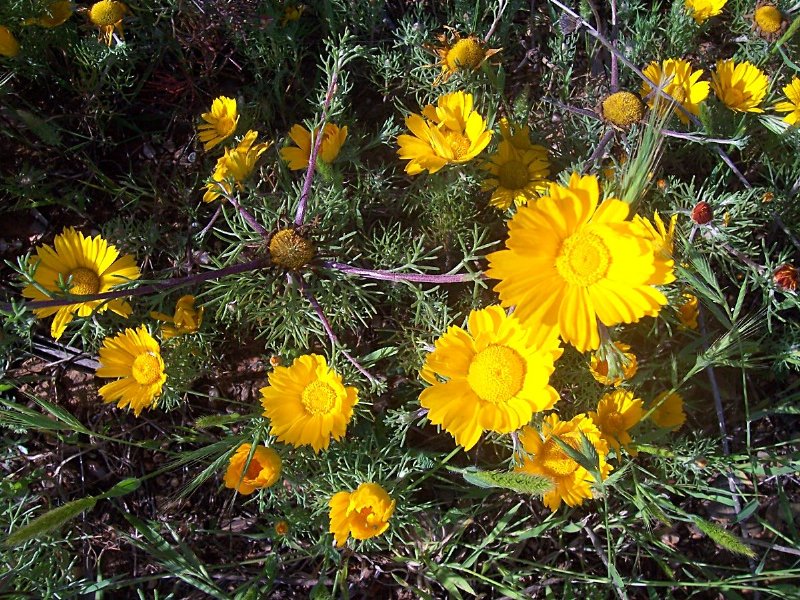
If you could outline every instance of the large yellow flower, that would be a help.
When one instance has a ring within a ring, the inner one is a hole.
[[[480,114],[473,110],[473,95],[459,91],[454,93],[443,95],[438,99],[436,107],[429,105],[423,109],[422,115],[412,114],[406,118],[406,125],[413,135],[399,135],[398,140],[399,147],[398,155],[401,159],[410,161],[405,168],[406,173],[413,175],[418,174],[425,170],[434,173],[446,165],[467,162],[476,157],[489,144],[493,132],[486,129],[486,125]]]
[[[439,64],[442,69],[442,73],[437,82],[447,81],[453,75],[460,71],[476,70],[490,57],[500,51],[499,49],[487,49],[479,38],[473,35],[463,38],[457,33],[449,41],[447,35],[443,34],[438,37],[441,46],[435,49],[440,59]]]
[[[88,12],[91,23],[98,27],[101,32],[101,37],[110,47],[115,30],[122,38],[123,32],[122,21],[128,10],[127,6],[122,2],[114,0],[100,0],[92,5]]]
[[[104,378],[120,378],[101,387],[98,392],[106,403],[118,401],[118,408],[131,407],[137,417],[144,408],[154,408],[167,377],[164,371],[164,365],[158,344],[143,325],[137,330],[129,329],[113,337],[106,337],[99,352],[100,367],[96,370],[96,376]]]
[[[383,533],[388,529],[389,520],[393,513],[396,503],[380,485],[370,482],[361,484],[354,492],[341,491],[336,493],[329,501],[330,513],[330,524],[329,531],[334,534],[337,547],[344,546],[349,536],[359,540],[368,539]]]
[[[49,2],[44,13],[37,17],[24,20],[24,25],[37,25],[46,28],[54,28],[59,26],[65,22],[71,17],[73,10],[70,0],[54,0]]]
[[[225,150],[224,155],[219,158],[210,182],[206,184],[206,191],[203,197],[203,202],[211,202],[218,198],[223,189],[227,195],[233,195],[233,189],[228,181],[229,177],[234,180],[238,190],[244,190],[244,181],[250,177],[260,156],[270,147],[271,141],[255,144],[258,135],[257,131],[249,130],[236,148]]]
[[[775,110],[779,112],[784,112],[789,113],[782,119],[790,125],[798,125],[800,122],[800,78],[794,76],[790,83],[783,88],[783,93],[787,96],[787,101],[781,101],[775,105]]]
[[[19,43],[9,29],[4,26],[0,25],[0,55],[12,58],[18,55],[20,48]]]
[[[210,112],[201,114],[201,119],[206,123],[201,123],[198,127],[198,136],[206,151],[210,150],[234,134],[239,118],[236,100],[231,98],[220,96],[213,101]]]
[[[296,145],[283,147],[280,151],[281,158],[288,163],[289,170],[302,170],[308,168],[312,147],[311,132],[296,123],[289,132],[289,136]],[[340,127],[331,123],[326,123],[323,129],[323,138],[320,146],[319,159],[326,163],[332,163],[338,156],[348,134],[348,126]],[[319,134],[317,129],[315,135]]]
[[[269,376],[269,386],[261,389],[264,414],[271,422],[271,433],[281,441],[297,447],[310,444],[315,452],[328,448],[331,439],[340,440],[346,434],[346,427],[352,416],[354,406],[358,401],[356,388],[343,386],[340,376],[328,366],[324,357],[313,354],[298,357],[289,367],[278,366]]]
[[[33,278],[36,283],[23,288],[22,296],[34,300],[47,300],[60,295],[64,284],[72,296],[84,296],[107,292],[115,286],[141,277],[133,255],[119,256],[119,251],[100,236],[86,237],[72,228],[65,228],[54,240],[54,248],[47,245],[37,247],[37,255],[31,258],[31,262],[36,268]],[[51,326],[51,335],[56,339],[60,338],[68,324],[75,316],[86,317],[96,311],[101,313],[110,310],[126,318],[131,312],[131,306],[120,298],[108,301],[98,300],[77,301],[67,306],[33,309],[37,317],[44,318],[56,314]]]
[[[524,151],[539,147],[532,143],[530,136],[530,128],[527,124],[514,123],[504,117],[499,120],[499,128],[503,143],[509,144],[515,150],[520,151]]]
[[[704,22],[709,18],[720,14],[727,1],[728,0],[685,0],[685,6],[690,11],[692,16],[696,23],[700,24]]]
[[[684,404],[682,396],[678,392],[669,393],[665,391],[657,395],[653,402],[655,409],[650,415],[650,419],[660,428],[675,430],[679,429],[686,421],[686,415],[684,411]]]
[[[640,227],[628,221],[629,205],[610,197],[599,204],[599,186],[595,176],[573,173],[567,187],[551,184],[549,194],[520,209],[510,222],[506,249],[490,254],[487,276],[501,281],[495,286],[503,306],[516,306],[515,314],[526,326],[558,331],[563,339],[582,351],[596,349],[600,342],[598,320],[607,326],[638,321],[642,316],[656,316],[667,301],[666,297],[652,285],[656,269],[655,245],[641,232]]]
[[[263,446],[257,446],[254,450],[249,462],[248,458],[251,452],[251,444],[245,443],[239,446],[234,454],[230,457],[228,467],[224,476],[224,484],[226,488],[236,489],[240,495],[250,495],[257,489],[267,488],[275,484],[279,479],[281,472],[281,458],[274,449]]]
[[[748,61],[737,63],[732,60],[721,60],[716,62],[716,70],[712,75],[712,86],[717,97],[730,109],[739,112],[750,112],[759,113],[764,111],[758,106],[767,94],[769,83],[767,76],[759,69]]]
[[[168,323],[161,327],[161,334],[164,340],[170,339],[182,335],[196,333],[202,322],[204,311],[204,307],[195,308],[195,297],[191,295],[184,295],[177,301],[174,316],[159,312],[150,312],[151,318]]]
[[[527,150],[516,150],[510,143],[503,141],[498,146],[498,150],[483,167],[493,175],[482,183],[482,189],[486,191],[492,190],[490,205],[503,210],[508,209],[513,203],[518,206],[522,205],[546,192],[548,185],[547,177],[550,173],[550,165],[547,154],[547,150],[541,146],[532,146]]]
[[[456,443],[468,450],[475,445],[484,431],[509,433],[528,423],[533,413],[552,408],[559,396],[548,383],[555,361],[562,353],[557,337],[542,330],[523,328],[515,317],[509,316],[498,305],[470,312],[467,331],[453,325],[436,341],[434,350],[426,359],[419,376],[431,385],[420,394],[420,405],[429,410],[428,417],[433,424],[440,425],[455,438]]]
[[[622,390],[616,390],[606,394],[600,399],[596,412],[590,412],[589,416],[600,430],[601,436],[607,443],[619,455],[621,446],[626,446],[631,443],[632,439],[628,431],[640,421],[644,413],[642,400],[634,397],[633,392]]]
[[[638,363],[635,354],[629,352],[630,346],[621,342],[613,342],[619,356],[619,361],[621,368],[614,376],[609,376],[609,365],[608,361],[602,358],[597,352],[593,354],[590,360],[590,371],[593,377],[600,383],[607,385],[619,386],[625,381],[632,379],[636,374],[638,367]]]
[[[591,473],[568,455],[556,442],[556,437],[569,446],[577,450],[581,448],[582,434],[595,448],[599,458],[599,473],[604,480],[612,470],[606,461],[608,447],[599,430],[592,420],[584,414],[579,414],[569,421],[562,421],[555,413],[544,417],[540,433],[530,426],[526,426],[519,437],[523,448],[530,456],[523,456],[523,463],[515,470],[545,476],[553,481],[555,488],[543,496],[544,503],[553,511],[557,510],[563,500],[568,506],[575,506],[592,497],[591,485],[595,480]]]
[[[649,64],[642,72],[646,77],[660,86],[664,92],[690,113],[698,116],[700,104],[708,97],[710,84],[706,81],[699,81],[704,71],[700,69],[693,71],[690,63],[682,59],[666,59],[660,65],[655,61]],[[647,82],[642,82],[641,95],[645,98],[651,110],[656,104],[666,110],[667,102],[657,100],[652,85]],[[679,119],[684,123],[688,123],[689,119],[683,112],[675,110]]]
[[[674,237],[677,218],[677,213],[670,218],[668,225],[666,225],[657,211],[655,211],[652,222],[645,217],[636,214],[631,222],[639,229],[639,235],[651,242],[654,250],[655,263],[655,271],[648,282],[653,285],[664,285],[675,281],[673,254]]]

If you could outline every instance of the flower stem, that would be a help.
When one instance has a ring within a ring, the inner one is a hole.
[[[371,279],[399,282],[442,284],[462,283],[476,280],[476,275],[483,276],[479,273],[441,274],[403,273],[393,271],[366,269],[352,266],[342,263],[327,261],[323,261],[323,266],[345,273]]]

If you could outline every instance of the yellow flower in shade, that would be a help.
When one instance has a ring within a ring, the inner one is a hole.
[[[19,43],[9,29],[1,25],[0,26],[0,55],[12,58],[18,55],[20,48]]]
[[[627,446],[633,441],[628,431],[640,421],[644,413],[642,400],[635,398],[632,392],[623,390],[615,390],[606,394],[600,399],[596,412],[590,412],[589,416],[600,431],[601,436],[607,443],[619,455],[621,446]]]
[[[316,452],[328,448],[331,438],[338,441],[345,436],[347,423],[351,420],[354,406],[358,401],[356,388],[343,386],[340,376],[328,366],[324,357],[313,354],[298,357],[289,367],[277,366],[269,375],[269,385],[261,389],[263,414],[271,420],[271,433],[280,441],[298,447],[309,444]]]
[[[468,319],[468,331],[453,325],[436,341],[434,351],[428,355],[420,371],[421,378],[431,385],[420,394],[420,404],[429,411],[428,418],[433,424],[440,425],[467,451],[474,446],[484,431],[509,433],[528,423],[533,413],[550,409],[558,399],[558,394],[549,384],[549,378],[554,369],[554,362],[562,353],[557,337],[542,330],[523,328],[515,317],[509,316],[497,305],[471,312]]]
[[[305,5],[299,5],[289,4],[284,7],[283,11],[283,15],[280,22],[281,26],[286,26],[290,22],[294,22],[299,20],[306,7]]]
[[[390,519],[395,507],[395,502],[380,485],[373,483],[361,483],[354,492],[341,491],[333,495],[329,502],[330,512],[330,523],[329,532],[333,533],[337,547],[343,547],[349,537],[359,540],[364,540],[383,534],[388,528]]]
[[[275,524],[274,529],[276,535],[282,537],[287,535],[289,531],[289,526],[288,522],[284,520],[280,520]]]
[[[110,291],[114,286],[140,278],[140,272],[132,255],[119,256],[119,251],[100,236],[86,237],[72,228],[65,228],[54,240],[54,247],[44,245],[37,248],[37,255],[31,258],[31,264],[37,266],[33,278],[36,284],[27,285],[22,292],[23,297],[33,300],[46,300],[60,296],[65,285],[72,296],[87,296]],[[55,314],[51,327],[51,335],[56,339],[60,338],[68,324],[75,316],[86,317],[95,312],[101,313],[110,310],[126,318],[131,312],[131,306],[125,301],[119,298],[108,301],[100,300],[77,301],[69,305],[34,309],[34,314],[41,319]]]
[[[778,102],[775,106],[775,110],[779,112],[784,112],[789,113],[782,119],[790,125],[798,125],[800,122],[800,78],[794,77],[790,83],[783,88],[783,93],[787,96],[787,101]]]
[[[660,393],[655,399],[653,403],[657,408],[650,415],[650,419],[660,428],[675,430],[679,429],[686,421],[686,416],[683,406],[683,399],[681,395],[675,392],[671,394],[665,391]]]
[[[655,270],[649,282],[653,285],[664,285],[675,281],[673,254],[674,237],[677,215],[673,215],[666,226],[657,210],[655,211],[652,222],[645,217],[635,215],[632,222],[639,230],[641,236],[650,241],[653,246],[655,259]]]
[[[123,32],[122,21],[128,10],[127,6],[123,3],[115,0],[100,0],[92,5],[88,12],[91,23],[98,27],[101,32],[101,37],[110,47],[115,30],[122,38]]]
[[[777,39],[785,30],[787,25],[787,21],[784,17],[783,13],[773,4],[767,1],[759,1],[752,16],[753,20],[753,27],[760,36],[769,41]]]
[[[295,124],[289,132],[289,136],[296,145],[283,147],[280,151],[281,158],[288,163],[289,170],[300,170],[308,168],[312,147],[311,133],[301,125]],[[348,134],[348,126],[340,127],[331,123],[326,123],[323,130],[323,136],[318,157],[325,163],[332,163],[338,156]],[[315,130],[315,137],[319,131]]]
[[[228,467],[224,476],[224,484],[226,488],[236,489],[240,495],[250,495],[257,489],[262,489],[272,486],[279,480],[281,472],[281,458],[274,449],[263,446],[258,446],[251,452],[251,444],[245,443],[240,445],[230,458]]]
[[[608,447],[599,430],[592,420],[584,414],[577,415],[569,421],[562,421],[555,413],[544,417],[540,433],[530,426],[524,427],[519,437],[524,450],[531,456],[522,456],[522,464],[515,470],[545,476],[554,481],[554,489],[543,496],[544,503],[553,511],[557,510],[563,500],[568,506],[576,506],[582,504],[583,500],[592,498],[591,485],[595,480],[591,473],[570,457],[556,442],[556,437],[569,446],[577,450],[581,448],[582,433],[596,449],[599,459],[599,472],[604,480],[612,470],[606,461]]]
[[[622,129],[627,129],[632,125],[642,119],[644,115],[644,105],[637,94],[622,90],[609,95],[600,104],[600,113],[604,120]]]
[[[198,126],[198,136],[206,151],[210,150],[234,134],[239,118],[236,99],[220,96],[213,101],[210,111],[201,115],[201,120],[206,121]]]
[[[210,182],[206,184],[206,191],[203,197],[203,202],[211,202],[220,197],[222,189],[228,195],[233,195],[233,189],[228,180],[233,179],[238,190],[244,190],[244,183],[252,174],[259,157],[272,145],[269,141],[262,143],[255,144],[258,135],[257,131],[249,130],[236,148],[225,150],[224,155],[219,158]]]
[[[184,295],[177,302],[174,316],[170,316],[166,314],[158,312],[150,312],[151,318],[168,323],[161,327],[161,335],[165,340],[182,335],[196,333],[202,322],[204,311],[204,307],[195,308],[195,297],[191,295]]]
[[[657,267],[654,246],[634,223],[627,221],[629,206],[618,199],[609,198],[598,204],[600,196],[597,177],[573,173],[567,187],[551,184],[549,194],[518,210],[509,223],[509,234],[505,249],[488,255],[488,277],[500,280],[495,287],[503,306],[516,306],[515,315],[525,326],[556,331],[581,352],[596,349],[600,342],[598,320],[607,326],[638,321],[642,316],[656,316],[668,299],[651,284]]]
[[[530,137],[530,126],[511,122],[504,117],[499,120],[499,127],[502,139],[501,144],[504,143],[512,146],[514,150],[523,151],[541,147],[532,143]]]
[[[618,351],[619,363],[621,364],[621,368],[614,377],[609,375],[609,365],[608,361],[602,358],[597,352],[593,354],[590,360],[590,372],[597,381],[605,385],[619,386],[624,381],[632,379],[636,374],[638,367],[637,357],[634,354],[629,352],[630,346],[621,342],[614,342],[614,345]]]
[[[678,314],[681,324],[685,327],[694,330],[698,328],[699,304],[698,298],[694,295],[690,293],[682,293],[682,301],[678,306]]]
[[[46,28],[54,28],[60,26],[72,16],[73,10],[70,0],[57,0],[49,2],[44,13],[37,17],[24,20],[24,25],[37,25]]]
[[[711,17],[719,15],[728,0],[685,0],[685,5],[696,23],[701,24]]]
[[[442,45],[435,50],[440,59],[439,64],[442,69],[442,73],[437,82],[447,81],[450,77],[460,71],[475,71],[490,57],[499,52],[501,49],[487,49],[483,43],[478,37],[473,35],[463,38],[456,32],[454,36],[450,41],[445,33],[437,38]]]
[[[694,115],[699,115],[700,105],[709,96],[710,83],[706,81],[699,81],[705,71],[701,69],[693,71],[690,63],[682,59],[666,59],[660,65],[657,61],[651,62],[643,71],[643,75],[660,86],[664,92],[690,113]],[[657,95],[653,90],[653,86],[647,82],[642,82],[641,95],[646,98],[647,104],[651,109],[657,104],[666,110],[668,106],[665,102],[656,100]],[[688,123],[689,119],[682,111],[676,110],[677,117],[684,123]]]
[[[403,160],[410,160],[404,170],[410,175],[418,174],[425,170],[434,173],[446,165],[467,162],[475,158],[489,144],[493,132],[487,129],[483,119],[473,108],[473,99],[472,94],[459,91],[439,97],[436,107],[429,105],[423,109],[422,115],[412,114],[406,118],[406,125],[413,135],[399,135],[398,140],[399,147],[398,156]]]
[[[739,112],[750,112],[759,113],[764,111],[758,106],[767,94],[769,83],[767,76],[757,67],[746,61],[738,64],[732,60],[726,60],[716,62],[716,70],[712,75],[712,86],[717,97],[730,109]]]
[[[549,184],[547,178],[550,173],[550,165],[546,149],[541,146],[532,146],[527,150],[516,150],[510,143],[502,142],[498,146],[498,150],[483,167],[493,176],[483,182],[482,187],[484,191],[492,191],[490,205],[502,210],[506,210],[513,204],[518,206],[522,205],[546,192]]]
[[[137,417],[143,409],[155,407],[167,377],[164,370],[164,365],[158,344],[143,325],[137,330],[129,329],[113,337],[106,337],[99,352],[100,367],[96,371],[97,376],[103,378],[120,378],[101,387],[98,392],[106,403],[116,402],[119,408],[131,407]]]

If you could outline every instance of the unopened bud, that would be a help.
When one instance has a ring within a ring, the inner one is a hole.
[[[787,263],[780,266],[773,272],[773,280],[776,286],[787,291],[794,291],[797,289],[798,281],[798,269],[792,265]]]
[[[712,220],[713,216],[713,212],[710,204],[705,201],[699,201],[694,207],[691,213],[691,217],[694,222],[700,225],[706,224]]]

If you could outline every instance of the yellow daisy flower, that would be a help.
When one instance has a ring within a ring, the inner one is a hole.
[[[800,78],[794,76],[792,81],[783,88],[783,92],[786,96],[788,101],[779,102],[775,106],[775,111],[789,113],[782,119],[790,125],[798,125],[800,122]]]
[[[287,4],[283,9],[283,14],[280,22],[281,26],[286,26],[290,22],[294,22],[300,19],[302,14],[307,7],[301,4],[301,5]]]
[[[641,121],[644,115],[644,105],[641,99],[638,95],[629,91],[623,90],[609,95],[601,102],[598,111],[604,120],[613,125],[621,129],[627,130],[635,123]]]
[[[459,91],[439,97],[436,107],[429,105],[423,109],[422,115],[412,114],[406,118],[406,125],[413,135],[399,135],[398,140],[399,147],[398,156],[403,160],[410,160],[404,170],[410,175],[418,174],[425,170],[434,173],[446,165],[467,162],[476,157],[491,142],[492,130],[486,130],[486,125],[483,119],[473,108],[473,95]]]
[[[705,71],[701,69],[693,71],[690,63],[682,59],[667,59],[660,64],[656,61],[652,62],[643,70],[643,74],[661,87],[663,91],[690,113],[694,115],[699,115],[700,105],[709,96],[710,83],[706,81],[699,81]],[[653,86],[646,82],[642,82],[641,95],[646,98],[646,102],[651,109],[657,104],[667,110],[667,104],[656,100],[656,95],[653,91]],[[689,119],[682,111],[675,111],[682,123],[688,123]]]
[[[140,278],[140,272],[132,255],[119,256],[119,251],[100,236],[86,237],[72,228],[65,228],[54,240],[54,247],[46,245],[36,247],[37,255],[31,258],[31,265],[35,265],[34,284],[26,286],[21,293],[24,297],[33,300],[45,300],[61,296],[64,285],[73,296],[87,296],[109,291],[117,285]],[[108,301],[100,300],[77,301],[67,306],[34,309],[34,314],[41,319],[56,314],[51,326],[51,335],[58,340],[76,314],[81,317],[110,310],[124,317],[130,316],[131,308],[127,302],[119,298]]]
[[[650,285],[664,285],[675,281],[673,254],[674,237],[677,215],[671,217],[667,226],[657,211],[655,211],[652,222],[645,217],[636,214],[631,222],[639,229],[639,235],[651,242],[654,252],[655,262],[654,260],[655,270],[649,281]]]
[[[347,423],[351,420],[354,406],[358,401],[356,388],[343,386],[340,376],[328,366],[324,357],[313,354],[298,357],[289,367],[278,366],[269,375],[269,386],[261,388],[263,413],[271,422],[271,434],[281,441],[297,447],[310,444],[315,452],[328,448],[331,438],[338,441],[345,436]]]
[[[768,1],[759,1],[753,14],[752,13],[753,27],[759,36],[769,41],[775,41],[785,31],[788,23],[782,12],[772,3]]]
[[[54,0],[48,4],[45,12],[38,17],[26,19],[24,22],[25,25],[37,25],[44,28],[54,28],[60,26],[72,16],[73,10],[70,0]]]
[[[590,371],[595,380],[604,385],[620,386],[624,381],[632,379],[635,375],[638,369],[638,363],[635,354],[629,352],[630,346],[621,342],[614,342],[614,346],[616,347],[621,358],[622,370],[614,377],[609,376],[609,366],[608,361],[603,359],[598,353],[593,353],[590,362]]]
[[[210,111],[201,115],[201,119],[206,122],[198,125],[198,137],[203,144],[206,151],[210,150],[234,134],[239,118],[236,99],[220,96],[213,101]]]
[[[160,312],[150,312],[151,318],[168,323],[161,327],[161,334],[164,340],[170,339],[182,335],[196,333],[202,322],[204,311],[204,307],[195,308],[195,297],[191,295],[184,295],[177,301],[174,317]]]
[[[682,396],[677,392],[670,394],[665,391],[659,394],[654,400],[653,404],[659,407],[650,415],[650,419],[660,428],[675,430],[679,429],[686,421],[686,415],[683,407],[684,405]]]
[[[730,109],[739,112],[750,112],[759,113],[764,111],[758,106],[767,94],[769,83],[767,76],[759,69],[748,61],[737,64],[734,60],[726,60],[716,62],[716,70],[712,75],[712,86],[717,97]]]
[[[502,142],[498,146],[498,150],[483,167],[493,176],[483,182],[482,187],[484,191],[492,191],[489,205],[502,210],[506,210],[513,204],[518,206],[522,205],[546,192],[549,183],[547,179],[550,173],[550,164],[548,158],[547,150],[541,146],[531,146],[530,150],[520,151],[516,150],[510,143]]]
[[[254,449],[253,454],[248,464],[252,444],[244,443],[239,446],[234,454],[230,457],[228,467],[224,476],[224,484],[226,488],[236,489],[240,495],[250,495],[257,489],[267,488],[273,485],[279,480],[281,472],[281,458],[274,449],[263,446],[258,446]]]
[[[137,417],[144,408],[154,408],[167,378],[158,343],[149,333],[145,327],[141,326],[137,330],[129,329],[113,337],[106,337],[99,352],[100,367],[96,370],[96,376],[104,378],[120,378],[101,387],[98,391],[105,403],[117,402],[119,408],[131,407]]]
[[[312,142],[311,133],[301,125],[295,124],[289,132],[289,136],[296,145],[282,148],[280,154],[290,170],[307,170],[312,150]],[[326,123],[323,129],[323,135],[318,158],[324,162],[330,164],[337,158],[348,134],[348,126],[340,127],[331,123]],[[315,130],[315,137],[319,131]]]
[[[232,178],[238,190],[244,190],[244,181],[250,177],[260,156],[269,148],[272,142],[254,143],[258,135],[257,131],[249,130],[235,149],[225,149],[224,155],[219,158],[210,182],[206,184],[206,191],[203,197],[203,202],[212,202],[221,196],[221,187],[228,196],[233,194],[233,188],[227,179]]]
[[[531,149],[541,147],[532,143],[530,137],[530,126],[511,122],[503,116],[498,123],[503,143],[509,144],[515,150],[524,152]]]
[[[488,255],[489,266],[487,277],[500,280],[495,287],[503,306],[516,306],[515,314],[526,326],[556,331],[581,352],[598,348],[600,342],[598,320],[607,326],[638,321],[642,316],[656,316],[667,301],[666,297],[652,285],[656,267],[655,249],[650,240],[643,236],[639,227],[627,220],[630,206],[615,198],[609,198],[598,204],[600,196],[597,178],[591,175],[583,176],[573,173],[567,187],[551,183],[549,195],[519,209],[510,222],[506,249]]]
[[[696,23],[701,24],[709,18],[720,14],[727,1],[728,0],[685,0],[685,5]]]
[[[440,58],[439,65],[442,69],[442,73],[436,83],[447,81],[453,75],[460,71],[475,71],[490,57],[499,52],[501,49],[487,49],[483,43],[478,37],[473,35],[463,38],[456,32],[453,38],[449,40],[445,33],[437,37],[441,46],[434,49]]]
[[[683,301],[678,305],[678,314],[681,324],[686,328],[695,330],[698,328],[699,306],[699,301],[697,297],[690,293],[683,293],[682,296]]]
[[[330,512],[330,523],[329,532],[333,533],[337,547],[344,546],[349,536],[360,541],[380,535],[386,531],[396,503],[380,485],[369,482],[360,484],[354,492],[340,491],[333,495],[329,502]]]
[[[541,429],[541,434],[530,426],[523,428],[520,438],[523,448],[530,456],[523,455],[521,465],[514,470],[548,477],[554,482],[555,488],[543,496],[544,503],[553,511],[557,510],[563,500],[568,506],[576,506],[582,504],[583,500],[592,498],[591,485],[595,480],[592,474],[567,455],[555,440],[556,437],[576,450],[581,447],[582,433],[596,449],[599,457],[599,471],[604,480],[612,470],[606,461],[608,447],[599,430],[592,420],[584,414],[579,414],[569,421],[563,421],[555,414],[550,414],[544,418]]]
[[[640,421],[644,413],[642,400],[634,397],[633,392],[622,390],[615,390],[606,394],[600,399],[596,412],[590,412],[589,416],[600,431],[600,435],[619,456],[621,446],[627,446],[633,441],[628,431]]]
[[[474,446],[484,431],[509,433],[528,423],[533,413],[550,409],[558,399],[558,394],[548,383],[556,360],[562,352],[556,335],[543,335],[544,330],[524,329],[515,317],[509,316],[497,305],[485,309],[473,311],[469,314],[467,330],[452,325],[436,342],[434,351],[428,355],[420,371],[421,378],[431,385],[420,394],[420,404],[429,411],[428,418],[433,424],[440,425],[467,451]]]
[[[115,30],[122,39],[123,33],[122,21],[128,10],[127,6],[122,2],[114,0],[100,0],[91,6],[88,13],[91,23],[99,28],[101,32],[101,37],[110,47]]]
[[[0,25],[0,55],[11,58],[16,57],[19,53],[20,47],[18,42],[9,29],[4,26]]]

